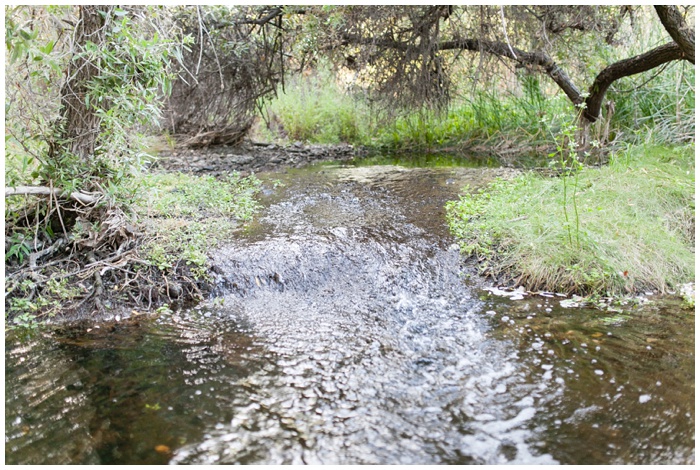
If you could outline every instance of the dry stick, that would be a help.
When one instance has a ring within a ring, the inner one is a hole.
[[[60,203],[59,203],[57,195],[55,191],[52,194],[56,204],[56,209],[63,231],[65,237],[68,238],[68,236],[64,222],[61,213]]]
[[[517,57],[510,43],[507,32],[506,27],[506,22],[503,7],[501,4],[500,9],[500,14],[502,22],[503,30],[505,36],[506,42],[511,53],[513,59],[517,60]]]
[[[101,311],[102,309],[102,304],[100,298],[103,292],[103,285],[101,276],[99,270],[96,270],[93,275],[94,277],[95,287],[93,290],[92,297],[94,297],[95,306]],[[94,255],[92,252],[87,255],[88,260],[94,264],[98,263],[97,262]]]
[[[34,253],[29,256],[30,269],[33,270],[37,267],[36,262],[37,264],[38,259],[42,257],[52,253],[55,251],[63,244],[64,240],[63,238],[59,238],[53,245],[47,248],[40,251]]]
[[[47,195],[49,196],[63,193],[57,188],[53,188],[42,186],[19,186],[15,187],[5,187],[5,197],[20,195]],[[69,197],[74,200],[83,204],[92,204],[99,201],[100,197],[90,194],[77,191],[70,193]]]

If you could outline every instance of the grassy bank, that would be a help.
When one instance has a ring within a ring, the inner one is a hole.
[[[477,259],[483,273],[491,275],[504,283],[521,285],[531,290],[545,290],[577,294],[616,295],[653,290],[662,292],[694,279],[694,182],[694,146],[669,148],[637,146],[613,155],[609,165],[601,168],[584,168],[575,176],[551,178],[529,172],[509,181],[497,181],[485,192],[463,195],[460,200],[448,203],[448,219],[452,231],[458,238],[464,253]]]
[[[255,177],[242,178],[234,172],[226,178],[175,173],[161,174],[144,173],[136,177],[125,179],[112,195],[113,199],[97,209],[107,211],[107,221],[98,227],[83,223],[79,218],[71,223],[67,217],[65,231],[50,233],[36,225],[8,227],[13,234],[6,255],[6,318],[7,326],[33,327],[60,313],[76,312],[91,316],[95,314],[114,315],[123,310],[154,308],[175,301],[188,301],[201,298],[201,288],[207,285],[211,266],[207,253],[243,223],[251,218],[257,207],[254,197],[261,184]],[[31,255],[37,251],[35,244],[57,243],[55,237],[69,250],[56,250],[42,258],[32,260]],[[31,213],[34,202],[28,198],[24,208],[12,207],[6,210],[6,218],[19,210]]]
[[[234,172],[224,179],[217,179],[212,176],[198,176],[180,173],[145,174],[132,184],[140,190],[135,196],[133,208],[138,217],[143,236],[141,251],[146,260],[167,275],[176,272],[179,263],[188,266],[195,280],[206,279],[208,268],[207,251],[228,237],[240,223],[249,220],[258,207],[253,197],[259,189],[261,183],[254,177],[242,178]]]

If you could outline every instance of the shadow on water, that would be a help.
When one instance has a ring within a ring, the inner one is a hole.
[[[459,273],[460,257],[445,228],[443,207],[466,183],[477,189],[496,176],[509,176],[509,170],[459,167],[419,168],[376,166],[323,166],[262,177],[284,184],[261,197],[266,209],[233,243],[216,251],[218,297],[198,309],[136,317],[110,325],[76,325],[21,338],[12,332],[6,333],[6,463],[333,463],[346,464],[525,463],[694,463],[694,315],[663,302],[617,317],[583,309],[560,309],[556,297],[511,301],[486,296]]]

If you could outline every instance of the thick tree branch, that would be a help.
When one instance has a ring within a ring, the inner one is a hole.
[[[440,44],[439,49],[444,50],[459,49],[477,52],[481,51],[513,60],[513,59],[522,64],[537,66],[542,67],[547,75],[561,88],[573,104],[577,105],[583,102],[583,98],[581,93],[566,72],[559,67],[549,55],[544,52],[527,52],[517,48],[511,47],[506,43],[494,41],[488,41],[476,39],[447,41]]]
[[[695,46],[694,33],[694,29],[688,26],[685,22],[680,12],[676,6],[665,6],[655,5],[654,7],[661,22],[666,30],[675,42],[679,45],[683,52],[683,58],[694,64]]]
[[[575,106],[584,102],[581,93],[568,75],[544,52],[527,52],[515,47],[510,47],[506,42],[490,41],[475,39],[459,39],[454,40],[441,42],[438,46],[438,50],[466,50],[474,52],[484,52],[513,60],[523,64],[542,67],[547,75],[562,89]],[[357,45],[372,45],[378,47],[406,51],[411,47],[409,44],[388,39],[368,38],[344,34],[342,45],[352,44]]]
[[[586,100],[586,109],[584,110],[583,117],[590,122],[595,122],[599,117],[602,104],[605,93],[610,85],[615,81],[621,78],[641,73],[652,69],[671,61],[684,59],[684,52],[678,44],[672,42],[658,47],[647,52],[633,57],[616,62],[608,66],[598,74],[589,90],[590,92],[589,96]]]
[[[474,39],[458,39],[439,43],[437,50],[466,50],[476,52],[483,52],[513,60],[521,64],[540,67],[560,88],[575,106],[586,104],[582,117],[592,123],[598,119],[605,93],[611,84],[618,79],[647,71],[674,60],[689,59],[686,52],[675,42],[666,44],[639,55],[616,62],[608,66],[599,73],[589,90],[589,95],[585,100],[582,94],[565,71],[560,68],[549,55],[542,51],[528,52],[511,46],[503,42]],[[411,44],[390,39],[365,38],[346,34],[342,39],[342,45],[370,45],[381,48],[409,51],[413,46]]]

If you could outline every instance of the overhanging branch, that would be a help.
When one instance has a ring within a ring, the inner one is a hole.
[[[617,80],[629,76],[645,72],[671,61],[684,59],[684,53],[680,46],[674,42],[671,42],[639,55],[613,63],[605,68],[598,74],[589,90],[590,92],[589,96],[586,100],[586,108],[582,116],[590,122],[595,122],[599,117],[602,104],[605,93],[611,84]]]
[[[683,58],[694,64],[695,49],[694,30],[686,24],[680,12],[676,6],[665,6],[655,5],[655,9],[660,20],[666,30],[672,38],[680,47],[684,54]]]

